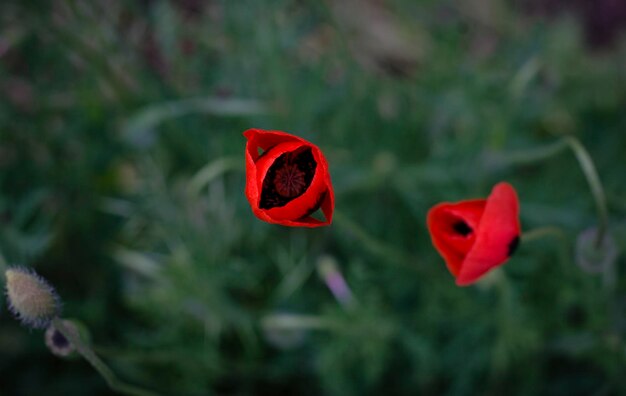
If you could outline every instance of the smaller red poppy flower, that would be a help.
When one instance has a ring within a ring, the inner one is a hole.
[[[445,261],[450,272],[455,276],[457,285],[465,286],[475,282],[488,271],[505,263],[518,247],[520,235],[519,202],[515,189],[509,183],[501,182],[495,186],[487,199],[466,200],[455,203],[441,203],[428,210],[427,223],[433,244]]]
[[[334,207],[334,195],[327,163],[320,149],[315,145],[301,138],[284,132],[255,129],[249,129],[243,133],[247,139],[246,152],[246,187],[245,192],[253,212],[258,218],[267,222],[289,226],[317,227],[331,224]],[[321,208],[325,221],[310,216]]]

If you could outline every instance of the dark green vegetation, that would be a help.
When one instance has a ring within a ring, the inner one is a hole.
[[[389,0],[382,7],[354,1],[155,1],[103,1],[2,1],[0,12],[0,251],[7,263],[33,266],[56,287],[63,299],[65,316],[80,319],[90,330],[95,349],[123,379],[169,395],[242,394],[607,395],[625,393],[626,332],[626,263],[623,256],[603,274],[589,274],[576,265],[573,255],[577,234],[597,223],[592,196],[573,154],[566,151],[533,160],[532,155],[570,133],[578,137],[592,154],[607,192],[613,237],[622,253],[626,246],[626,41],[597,53],[586,48],[576,20],[532,18],[501,1],[476,2]],[[317,143],[329,161],[336,194],[336,218],[332,226],[318,229],[291,229],[259,222],[252,214],[244,196],[243,131],[251,127],[285,130]],[[523,230],[555,225],[564,231],[522,243],[504,269],[474,287],[458,288],[431,244],[424,222],[428,208],[439,201],[483,197],[497,181],[508,180],[520,193]],[[61,361],[46,350],[42,332],[25,330],[3,309],[0,314],[0,395],[110,395],[103,380],[83,360]],[[343,274],[355,297],[341,306],[320,278],[334,264]]]

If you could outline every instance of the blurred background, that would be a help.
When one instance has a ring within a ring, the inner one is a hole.
[[[64,317],[77,319],[89,329],[94,348],[122,379],[166,395],[368,395],[373,394],[422,395],[626,395],[626,285],[624,256],[595,266],[580,266],[575,255],[578,234],[598,224],[593,199],[574,155],[553,145],[567,133],[580,139],[593,157],[607,193],[612,237],[618,254],[626,247],[626,3],[618,0],[436,0],[271,0],[1,1],[0,10],[0,264],[32,266],[56,287],[64,302]],[[294,229],[263,223],[254,217],[244,196],[244,130],[252,127],[288,131],[318,144],[329,160],[336,197],[334,225],[317,229]],[[502,179],[515,185],[521,200],[523,230],[553,225],[555,232],[525,242],[506,265],[475,286],[459,289],[431,244],[425,224],[426,211],[437,202],[483,197]],[[63,360],[47,351],[41,331],[29,331],[12,318],[3,301],[0,317],[0,395],[109,395],[107,385],[83,359]],[[331,280],[343,279],[348,287],[334,296]]]

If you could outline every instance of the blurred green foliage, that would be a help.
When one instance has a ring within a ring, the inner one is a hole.
[[[583,272],[572,257],[577,234],[596,223],[593,201],[573,154],[564,152],[544,160],[512,162],[509,155],[548,146],[565,134],[575,134],[591,152],[608,195],[611,231],[622,254],[626,246],[626,72],[626,41],[600,53],[585,47],[577,21],[568,17],[549,20],[531,17],[505,1],[290,1],[56,1],[46,2],[1,2],[0,7],[0,263],[32,266],[55,285],[64,300],[64,312],[88,325],[96,349],[124,380],[170,395],[241,394],[424,394],[605,395],[626,393],[623,370],[626,359],[626,287],[623,256],[606,276]],[[252,127],[289,131],[319,144],[328,158],[337,197],[334,225],[320,229],[290,229],[260,222],[252,214],[244,197],[243,130]],[[486,196],[494,183],[507,179],[520,193],[523,228],[561,226],[565,234],[524,243],[508,264],[476,286],[459,289],[431,245],[424,221],[428,208],[438,202]],[[3,308],[0,319],[0,395],[61,395],[110,394],[104,382],[84,361],[60,361],[45,349],[42,333],[25,331]],[[333,261],[355,296],[352,305],[339,305],[320,277],[319,262]]]

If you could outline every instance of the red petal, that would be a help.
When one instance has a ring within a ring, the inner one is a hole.
[[[483,198],[478,200],[468,200],[455,203],[442,203],[435,206],[428,211],[427,221],[429,230],[433,244],[437,250],[444,259],[449,270],[456,277],[459,273],[464,259],[474,244],[476,233],[482,216],[486,201]],[[465,237],[454,230],[454,224],[460,221],[462,221],[469,226],[473,231]]]
[[[322,213],[323,213],[326,221],[322,223],[325,225],[331,224],[333,215],[334,207],[334,193],[331,182],[330,178],[330,174],[326,171],[325,179],[325,183],[327,187],[327,191],[321,206]]]
[[[476,239],[474,245],[468,253],[461,267],[459,275],[456,280],[457,285],[461,286],[471,284],[477,280],[489,270],[505,263],[510,255],[510,250],[516,246],[520,233],[519,210],[519,201],[515,190],[510,184],[502,182],[496,185],[487,199],[485,208],[476,233]]]
[[[259,147],[262,151],[266,151],[274,146],[281,143],[290,142],[298,142],[306,144],[310,144],[309,142],[296,136],[280,131],[269,131],[258,129],[249,129],[242,134],[247,138],[246,154],[250,156],[254,163],[260,155],[258,151]]]

